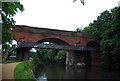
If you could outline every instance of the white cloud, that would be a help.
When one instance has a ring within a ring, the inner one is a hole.
[[[77,2],[73,3],[73,0],[33,0],[21,0],[21,2],[25,8],[25,12],[24,10],[23,13],[19,13],[13,18],[16,20],[16,24],[22,25],[26,25],[40,27],[50,28],[55,29],[70,30],[74,31],[76,28],[81,26],[85,27],[85,26],[89,25],[89,23],[96,19],[99,14],[100,13],[107,9],[107,10],[111,10],[109,9],[113,8],[118,5],[118,1],[120,1],[120,0],[85,0],[85,5],[83,6],[79,1],[79,0]]]

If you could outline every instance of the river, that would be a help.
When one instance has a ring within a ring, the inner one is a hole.
[[[42,81],[40,80],[48,81],[50,79],[120,79],[120,72],[115,71],[111,70],[105,70],[99,67],[83,68],[81,68],[77,67],[79,68],[74,68],[70,67],[60,64],[46,64],[48,65],[43,65],[36,68],[34,72],[34,76],[35,75],[37,81]]]

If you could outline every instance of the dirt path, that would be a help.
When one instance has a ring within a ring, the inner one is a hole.
[[[20,63],[21,62],[16,62],[18,63],[12,63],[6,64],[2,64],[2,79],[14,79],[14,70],[16,65]]]

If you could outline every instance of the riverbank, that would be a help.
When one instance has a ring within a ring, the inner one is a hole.
[[[34,79],[32,74],[32,70],[34,66],[32,64],[29,60],[28,61],[24,61],[17,65],[14,71],[14,75],[15,79],[28,79],[34,81]]]

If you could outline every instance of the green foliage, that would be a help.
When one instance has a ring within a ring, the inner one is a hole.
[[[34,58],[36,56],[36,52],[30,52],[30,57]]]
[[[6,43],[11,43],[13,39],[13,38],[10,32],[9,31],[10,27],[14,25],[15,25],[15,21],[14,21],[13,17],[17,12],[18,10],[23,11],[24,10],[23,5],[22,5],[18,2],[3,2],[2,5],[2,41],[3,49],[7,49],[7,45],[9,45]]]
[[[24,61],[22,62],[16,66],[15,70],[14,71],[14,75],[15,79],[30,79],[28,80],[33,79],[31,80],[35,81],[32,75],[32,71],[34,67],[33,66],[31,62],[29,61]]]
[[[40,64],[48,62],[47,61],[46,55],[48,51],[49,50],[43,49],[37,49],[37,53],[33,61],[35,65],[39,65]]]
[[[84,6],[84,3],[85,5],[84,0],[80,0],[80,1]],[[78,0],[73,0],[73,3],[77,1]]]
[[[10,60],[6,61],[2,61],[2,64],[12,63],[17,62],[21,62],[19,61],[13,60]]]
[[[60,50],[58,53],[58,55],[54,57],[55,61],[60,62],[58,63],[63,63],[65,61],[65,57],[66,53],[64,50]]]
[[[92,34],[96,37],[94,38],[100,41],[100,46],[102,51],[102,55],[101,60],[102,58],[102,64],[104,68],[109,68],[113,69],[120,70],[120,59],[119,61],[120,57],[120,7],[116,7],[112,9],[110,10],[112,11],[107,11],[107,10],[101,13],[100,16],[97,17],[97,20],[94,20],[94,22],[89,24],[89,26],[84,28],[82,31],[83,32],[87,32]]]
[[[48,58],[50,62],[54,62],[54,56],[55,56],[57,51],[55,50],[48,50],[46,57]]]
[[[112,9],[110,14],[112,15],[108,18],[111,18],[111,20],[109,19],[111,21],[107,22],[106,22],[102,25],[104,26],[104,30],[105,31],[101,32],[101,40],[102,38],[101,43],[101,47],[103,51],[103,58],[104,56],[103,61],[104,68],[107,64],[107,68],[116,69],[116,70],[120,70],[120,59],[119,61],[120,57],[120,31],[119,33],[120,27],[119,28],[120,24],[120,16],[119,18],[120,14],[120,7],[115,7],[117,8]]]
[[[82,32],[91,33],[92,35],[93,27],[89,26],[87,28],[86,26],[83,30],[81,27],[76,29],[77,32]]]
[[[83,32],[92,33],[93,29],[92,27],[88,26],[89,27],[85,27],[82,31]]]
[[[76,31],[77,32],[82,32],[83,29],[80,27],[81,28],[77,28]]]
[[[36,64],[37,65],[47,63],[53,63],[57,62],[60,63],[65,62],[65,56],[66,52],[62,50],[58,51],[59,50],[52,50],[42,49],[38,49],[37,52],[36,56],[33,61],[35,65]]]

